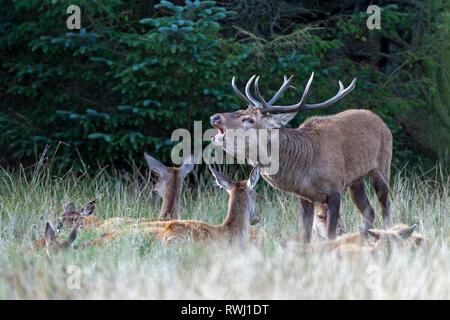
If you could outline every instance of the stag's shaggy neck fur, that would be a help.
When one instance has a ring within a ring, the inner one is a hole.
[[[262,176],[269,184],[278,189],[297,194],[307,194],[310,183],[311,176],[315,176],[315,166],[318,156],[318,152],[315,141],[317,137],[314,132],[305,128],[299,128],[295,129],[287,128],[279,128],[279,165],[280,169],[275,175],[268,175],[264,174],[264,169],[262,169]],[[295,166],[291,165],[295,162]]]

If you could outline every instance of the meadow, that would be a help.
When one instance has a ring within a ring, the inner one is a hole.
[[[251,227],[269,231],[263,242],[257,245],[250,243],[244,248],[229,248],[223,244],[206,242],[196,243],[190,241],[163,245],[151,236],[137,232],[102,246],[92,247],[81,250],[70,249],[49,258],[43,249],[29,249],[33,241],[42,237],[46,220],[53,224],[69,202],[73,202],[78,209],[94,197],[99,196],[95,211],[100,218],[117,217],[158,217],[161,200],[153,191],[154,180],[136,170],[130,173],[100,169],[96,175],[69,172],[55,176],[48,167],[41,163],[32,168],[16,170],[0,169],[0,299],[450,299],[450,230],[449,219],[450,205],[449,194],[450,178],[439,170],[425,174],[407,174],[401,170],[391,177],[392,210],[394,223],[419,224],[419,231],[429,240],[426,247],[415,249],[401,247],[381,250],[375,254],[365,253],[345,257],[330,253],[311,252],[302,253],[286,241],[287,237],[295,235],[299,232],[298,200],[293,196],[273,189],[262,178],[258,183],[260,224]],[[180,214],[182,219],[196,219],[215,224],[222,221],[226,213],[228,194],[216,186],[209,173],[196,167],[182,193]],[[341,223],[347,232],[357,232],[362,222],[361,215],[345,192],[341,212]],[[376,227],[382,227],[379,206],[370,187],[370,200],[376,211]],[[80,230],[76,243],[93,238],[99,232]],[[235,178],[247,178],[243,172],[237,172]]]

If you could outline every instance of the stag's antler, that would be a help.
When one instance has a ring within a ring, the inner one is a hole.
[[[250,87],[253,80],[256,76],[257,75],[253,75],[249,80],[246,85],[245,90],[246,95],[243,94],[237,87],[235,83],[235,77],[232,78],[232,86],[236,94],[242,99],[250,106],[261,107],[261,103],[252,96],[250,92]]]
[[[255,76],[255,75],[251,77],[246,86],[246,96],[243,95],[237,88],[234,81],[234,76],[232,80],[232,85],[237,95],[247,102],[251,106],[259,107],[263,113],[272,112],[285,113],[296,112],[304,110],[310,110],[326,108],[338,101],[353,90],[355,88],[356,78],[354,78],[350,85],[345,89],[341,81],[339,81],[339,91],[335,96],[321,103],[315,104],[306,104],[305,102],[315,73],[313,72],[306,86],[301,100],[296,104],[288,106],[272,106],[279,98],[283,92],[290,88],[296,89],[290,83],[294,77],[292,76],[288,78],[284,75],[284,82],[278,91],[269,102],[265,101],[260,92],[258,87],[259,75],[255,81],[255,92],[258,98],[258,100],[251,96],[249,88]]]

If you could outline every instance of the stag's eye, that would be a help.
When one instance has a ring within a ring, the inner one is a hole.
[[[253,122],[255,121],[251,118],[245,118],[241,120],[243,121],[241,122],[247,122],[251,124],[255,123]]]

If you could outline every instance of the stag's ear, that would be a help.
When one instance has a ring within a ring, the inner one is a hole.
[[[250,189],[254,189],[260,177],[260,163],[258,162],[257,164],[252,170],[250,174],[250,176],[247,182],[247,187]]]
[[[46,243],[48,243],[52,241],[55,241],[56,239],[55,233],[52,227],[49,222],[46,223],[45,234],[45,239]]]
[[[192,155],[184,159],[180,167],[183,178],[193,170],[194,166],[194,156]]]
[[[292,112],[294,113],[287,113],[275,114],[271,114],[269,119],[268,121],[270,128],[279,128],[284,126],[290,121],[297,115],[297,112]]]
[[[406,239],[410,237],[414,231],[418,230],[418,226],[419,225],[415,224],[413,226],[402,229],[398,232],[398,234],[402,239]]]
[[[67,213],[75,211],[75,209],[73,203],[69,203],[66,207],[64,213]]]
[[[94,199],[83,207],[81,214],[81,216],[85,217],[91,215],[95,208],[95,205],[96,199]]]
[[[150,170],[159,175],[162,177],[167,177],[169,174],[167,167],[157,160],[146,153],[144,155],[147,162],[150,168]]]
[[[216,171],[210,165],[208,166],[213,175],[216,180],[217,185],[227,190],[227,192],[231,192],[231,191],[233,187],[234,183],[231,179],[224,175]]]

